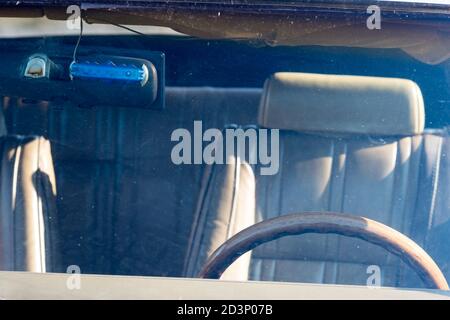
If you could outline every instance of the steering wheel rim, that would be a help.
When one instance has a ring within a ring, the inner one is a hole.
[[[237,259],[245,253],[264,243],[286,236],[310,233],[332,233],[361,239],[381,247],[399,257],[417,273],[427,287],[442,290],[449,290],[449,286],[442,272],[430,256],[417,244],[405,235],[379,222],[363,217],[332,212],[308,212],[280,216],[265,220],[241,231],[223,243],[209,258],[198,275],[199,278],[219,279],[223,272]]]

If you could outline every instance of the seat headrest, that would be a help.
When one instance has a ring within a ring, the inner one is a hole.
[[[306,73],[276,73],[266,81],[259,111],[259,125],[263,127],[306,132],[313,132],[385,135],[393,136],[398,135],[411,135],[423,133],[425,117],[423,98],[419,87],[415,82],[403,79],[359,76],[310,74]]]

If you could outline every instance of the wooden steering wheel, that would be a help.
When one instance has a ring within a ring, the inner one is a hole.
[[[447,282],[440,269],[429,255],[417,244],[405,235],[381,223],[362,217],[331,212],[310,212],[286,215],[262,221],[243,230],[226,241],[212,254],[199,273],[199,278],[219,279],[223,272],[238,258],[245,253],[262,244],[289,235],[299,235],[309,233],[331,233],[358,238],[379,246],[399,257],[418,274],[427,287],[436,289],[449,290]]]

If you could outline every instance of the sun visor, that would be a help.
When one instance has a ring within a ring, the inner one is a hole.
[[[438,64],[450,58],[450,24],[442,22],[423,24],[411,22],[401,22],[393,18],[381,20],[381,30],[371,30],[367,28],[366,21],[368,15],[363,14],[346,18],[327,16],[320,16],[312,17],[308,14],[288,15],[267,15],[237,14],[229,12],[214,13],[200,12],[194,14],[180,10],[162,11],[130,11],[126,13],[111,10],[106,13],[101,10],[91,9],[86,11],[86,19],[92,23],[104,23],[110,21],[126,24],[139,24],[169,27],[178,32],[201,38],[216,39],[229,39],[259,41],[271,46],[280,46],[285,45],[296,46],[305,45],[336,46],[370,48],[392,48],[401,49],[418,60],[428,64]]]

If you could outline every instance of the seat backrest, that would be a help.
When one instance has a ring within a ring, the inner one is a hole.
[[[0,270],[40,272],[53,271],[56,261],[57,252],[55,247],[57,246],[55,234],[56,230],[56,207],[55,203],[56,189],[52,158],[49,141],[37,136],[2,136],[0,140],[1,160],[0,179]]]
[[[176,142],[170,141],[173,130],[184,128],[193,133],[194,120],[201,120],[204,128],[219,128],[228,123],[254,123],[257,117],[258,105],[262,90],[247,88],[166,87],[166,107],[162,110],[108,107],[94,108],[79,108],[52,102],[37,104],[9,99],[4,107],[9,132],[20,134],[38,134],[46,136],[51,142],[58,189],[57,205],[60,228],[64,236],[61,242],[61,264],[66,267],[76,262],[83,273],[167,276],[181,276],[189,234],[201,181],[203,167],[199,165],[175,165],[171,160],[171,151]]]
[[[280,153],[279,170],[275,175],[259,175],[258,166],[252,169],[247,163],[213,167],[199,205],[197,223],[193,228],[191,252],[186,264],[186,276],[195,276],[207,257],[224,241],[249,224],[280,215],[311,211],[333,211],[364,216],[382,222],[409,236],[426,248],[432,224],[431,218],[437,209],[436,195],[437,168],[445,162],[444,150],[449,148],[445,131],[424,133],[424,110],[422,96],[416,84],[409,80],[363,77],[281,73],[275,75],[266,82],[260,108],[259,126],[266,128],[280,129],[279,149]],[[236,262],[224,278],[351,284],[366,284],[369,266],[376,265],[381,271],[383,286],[421,286],[418,278],[395,257],[378,247],[361,240],[334,235],[307,234],[300,237],[289,237],[268,243],[255,249],[248,264],[248,256]]]

